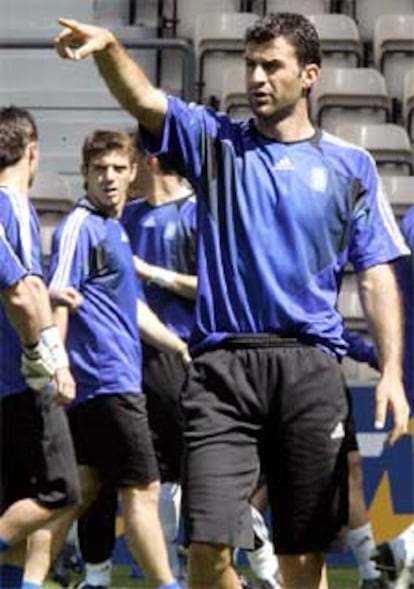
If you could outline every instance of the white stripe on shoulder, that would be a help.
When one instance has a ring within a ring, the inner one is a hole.
[[[78,207],[68,217],[61,234],[58,253],[58,263],[50,282],[49,287],[53,289],[57,289],[64,288],[69,285],[70,274],[74,255],[81,227],[84,221],[90,213],[87,209]]]
[[[9,241],[8,241],[6,233],[3,225],[0,222],[0,240],[4,245],[10,256],[10,257],[14,259],[18,265],[27,270],[23,265],[21,261],[14,250],[13,249]]]
[[[23,256],[22,264],[30,271],[32,268],[32,240],[30,222],[30,209],[28,197],[13,190],[7,190],[7,195],[9,196],[11,205],[19,224],[19,231]]]
[[[383,220],[385,225],[395,244],[401,251],[402,255],[410,253],[396,220],[389,199],[387,195],[381,178],[379,178],[377,194],[377,198],[380,216]]]

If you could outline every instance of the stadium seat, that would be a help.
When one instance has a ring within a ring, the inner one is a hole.
[[[403,127],[392,123],[384,124],[348,124],[340,124],[335,130],[335,134],[348,141],[364,148],[371,152],[376,162],[381,175],[402,175],[409,176],[413,174],[413,162],[412,149],[408,134]]]
[[[224,69],[228,70],[238,64],[242,58],[242,53],[244,49],[244,38],[247,27],[257,20],[257,15],[250,13],[217,13],[206,15],[199,15],[196,20],[194,40],[199,66],[199,73],[198,77],[200,88],[199,96],[200,100],[211,95],[220,96],[221,86],[221,80],[218,72],[222,73]]]
[[[374,27],[377,18],[385,14],[414,14],[414,0],[353,0],[354,4],[354,18],[358,24],[361,36],[364,42],[372,42],[374,35]]]
[[[299,0],[254,0],[253,5],[253,10],[259,14],[264,14],[274,12],[295,12],[308,15],[311,14],[321,14],[329,12],[331,4],[331,0],[305,0],[307,1]]]
[[[323,59],[323,67],[357,67],[361,66],[362,60],[362,45],[357,24],[351,17],[343,14],[317,14],[313,15],[309,15],[309,20],[311,20],[316,28],[320,39]]]
[[[414,205],[414,176],[397,176],[385,175],[382,177],[385,193],[387,194],[395,215],[399,220],[403,217],[409,207]]]
[[[390,118],[391,106],[384,78],[375,68],[327,68],[322,70],[320,78],[313,89],[311,95],[312,112],[316,123],[332,133],[338,124],[346,122],[360,122],[380,123],[385,122]]]
[[[2,17],[0,23],[0,29],[3,35],[6,31],[19,30],[26,31],[26,36],[30,36],[35,31],[38,35],[43,30],[54,30],[55,36],[59,28],[57,19],[62,16],[69,16],[85,22],[92,22],[94,17],[94,8],[95,0],[71,0],[69,8],[67,0],[2,0],[1,5],[1,11]]]
[[[359,331],[363,330],[366,326],[363,309],[360,299],[356,278],[354,273],[346,273],[343,278],[338,300],[338,309],[343,317],[348,328]]]
[[[384,75],[390,95],[401,102],[403,96],[404,75],[413,67],[414,51],[414,14],[409,15],[395,14],[389,14],[378,17],[375,23],[374,38],[374,53],[375,65]]]
[[[240,0],[190,0],[177,0],[177,16],[178,20],[177,27],[177,36],[186,37],[193,39],[195,34],[195,23],[198,17],[205,15],[216,15],[222,13],[235,13],[239,11],[240,4]]]
[[[222,85],[221,94],[222,98],[221,109],[228,113],[231,116],[235,118],[246,118],[252,115],[248,103],[246,91],[246,71],[244,62],[241,62],[236,66],[224,71],[222,77]]]
[[[402,112],[403,122],[412,142],[414,141],[414,73],[414,69],[411,69],[405,74],[404,79],[403,89]]]

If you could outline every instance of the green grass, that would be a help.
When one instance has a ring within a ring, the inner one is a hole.
[[[328,569],[329,585],[330,589],[356,589],[358,582],[358,574],[354,567],[338,567],[330,566]],[[146,581],[141,579],[132,579],[130,576],[130,566],[118,566],[114,568],[111,588],[116,589],[126,589],[130,588],[141,589],[152,589]],[[61,589],[61,586],[51,582],[47,582],[44,589]],[[241,567],[241,572],[250,578],[251,574],[247,568]],[[73,576],[73,582],[77,578]]]

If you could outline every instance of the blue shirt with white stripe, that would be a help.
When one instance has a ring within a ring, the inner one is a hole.
[[[337,309],[337,298],[344,266],[349,258],[357,272],[407,254],[407,249],[381,185],[372,157],[364,150],[318,130],[312,139],[282,144],[257,132],[253,120],[236,121],[207,107],[187,104],[175,97],[168,97],[169,105],[161,139],[154,138],[143,130],[142,134],[149,152],[156,154],[166,153],[179,174],[189,179],[198,198],[198,293],[191,344],[193,354],[217,344],[232,335],[270,333],[295,335],[337,356],[346,354],[347,345],[343,337],[343,321]]]
[[[26,274],[42,275],[41,247],[39,221],[35,210],[26,195],[5,187],[0,187],[1,265],[1,288],[10,286]],[[6,315],[4,308],[0,304],[0,396],[3,397],[23,391],[28,388],[21,374],[21,358],[22,350],[18,336]]]
[[[404,365],[404,383],[408,397],[414,409],[414,205],[406,213],[401,223],[401,228],[409,246],[411,251],[411,257],[400,260],[397,265],[397,274],[403,297],[405,316]]]
[[[137,298],[139,294],[139,283],[136,277],[129,240],[119,221],[101,213],[84,197],[59,226],[53,236],[50,269],[50,289],[57,290],[70,286],[77,289],[84,298],[78,311],[70,315],[66,342],[72,371],[77,385],[76,404],[101,394],[141,393],[141,350],[137,322]]]
[[[126,206],[122,218],[122,222],[129,237],[134,254],[140,257],[148,263],[170,270],[185,274],[196,275],[195,245],[196,235],[196,207],[195,198],[188,196],[156,206],[151,205],[144,199],[133,201]],[[153,283],[145,283],[144,288],[147,303],[154,312],[167,327],[183,339],[188,340],[190,335],[193,316],[194,302],[172,292]]]

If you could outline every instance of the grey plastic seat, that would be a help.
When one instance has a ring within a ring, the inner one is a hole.
[[[405,128],[406,128],[412,142],[414,141],[414,63],[413,68],[406,72],[404,79],[403,89],[402,112],[404,124]]]
[[[390,203],[397,218],[400,219],[404,216],[408,208],[414,205],[414,176],[398,176],[384,175],[382,178],[383,185],[385,192],[389,199]]]
[[[362,44],[357,24],[352,18],[344,14],[316,14],[307,16],[315,26],[318,33],[321,45],[324,67],[359,67],[362,62]]]
[[[374,37],[374,27],[377,18],[385,14],[414,14],[414,0],[353,0],[355,6],[354,13],[354,17],[359,27],[361,38],[366,42],[372,42]]]
[[[350,142],[365,148],[372,154],[376,162],[381,175],[402,175],[409,176],[413,174],[413,157],[411,144],[407,132],[402,126],[390,123],[385,124],[341,124],[335,129],[335,133],[340,137]]]
[[[253,8],[257,13],[264,11],[265,13],[276,12],[295,12],[308,15],[311,14],[321,14],[329,12],[331,3],[330,0],[257,0],[253,4]]]
[[[177,15],[178,19],[177,28],[177,34],[183,37],[194,38],[195,34],[195,24],[198,17],[212,15],[222,13],[227,13],[229,14],[238,12],[240,4],[239,0],[191,0],[189,3],[188,0],[177,0]]]
[[[246,71],[244,62],[239,63],[239,64],[224,72],[222,76],[222,81],[221,98],[222,96],[221,108],[231,116],[235,118],[246,118],[252,115],[248,102],[246,90]]]
[[[348,274],[347,272],[344,276],[339,295],[338,302],[338,310],[344,318],[348,327],[351,329],[362,330],[366,325],[364,314],[358,290],[355,274]]]
[[[250,13],[216,13],[207,15],[203,13],[196,18],[194,40],[196,51],[198,57],[199,71],[198,76],[200,87],[199,99],[212,94],[219,96],[221,89],[221,79],[217,72],[222,72],[224,68],[228,70],[238,64],[242,59],[242,54],[244,50],[244,40],[246,29],[258,19],[257,15]]]
[[[360,122],[380,123],[385,122],[390,118],[391,106],[384,77],[375,68],[327,68],[321,70],[321,75],[311,93],[311,100],[313,115],[317,124],[330,131],[334,130],[339,123],[346,122]]]
[[[374,53],[375,65],[383,74],[386,80],[390,95],[394,98],[401,101],[403,97],[403,87],[405,74],[413,67],[414,55],[414,14],[407,15],[399,14],[389,14],[378,17],[375,23],[374,40]]]

